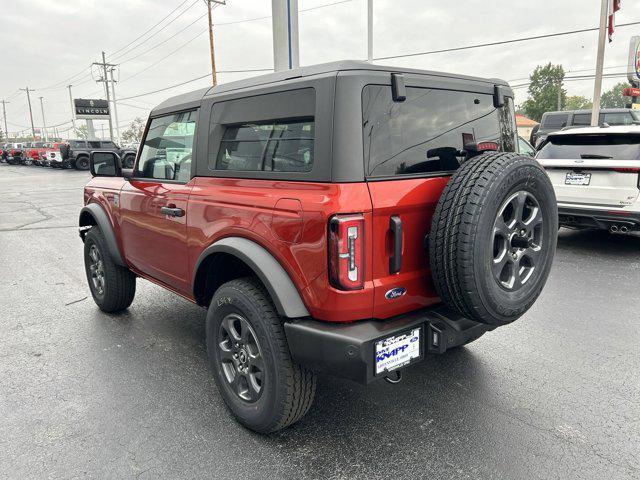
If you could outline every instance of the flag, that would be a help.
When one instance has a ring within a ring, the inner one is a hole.
[[[609,42],[612,42],[612,37],[614,32],[615,16],[615,12],[619,10],[621,6],[621,0],[609,0],[608,13],[608,34]]]

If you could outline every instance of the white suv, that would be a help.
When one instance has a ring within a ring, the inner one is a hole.
[[[549,134],[536,155],[536,159],[546,170],[554,186],[558,203],[559,225],[582,228],[594,228],[607,229],[613,232],[627,232],[640,229],[640,126],[605,127],[607,126],[566,130]]]

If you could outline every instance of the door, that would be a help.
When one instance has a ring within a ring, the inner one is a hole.
[[[473,142],[495,142],[505,151],[514,151],[516,138],[512,102],[500,108],[494,108],[492,92],[480,93],[407,86],[405,101],[394,101],[390,86],[368,85],[363,89],[363,131],[365,150],[365,166],[373,209],[373,246],[374,318],[386,318],[403,310],[409,310],[440,302],[431,277],[427,237],[430,232],[431,220],[441,194],[452,173],[456,170],[464,159],[462,152],[465,144]]]
[[[622,207],[635,203],[640,192],[640,135],[628,133],[590,134],[576,134],[551,135],[548,142],[537,155],[536,159],[545,167],[554,187],[558,203],[572,203],[599,206]]]
[[[122,241],[126,258],[135,268],[181,293],[189,296],[191,281],[188,271],[186,215],[190,192],[193,186],[191,180],[191,170],[196,120],[196,111],[189,111],[154,118],[151,120],[133,176],[122,188],[120,199]]]

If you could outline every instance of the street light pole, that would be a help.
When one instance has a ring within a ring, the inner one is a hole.
[[[40,100],[42,117],[43,121],[43,131],[45,142],[48,142],[48,138],[46,122],[44,110],[43,101],[44,96],[40,96],[39,98]]]
[[[272,0],[272,21],[274,60],[274,70],[279,71],[289,69],[294,69],[299,67],[299,46],[298,23],[298,0]]]
[[[369,63],[373,63],[373,0],[367,0],[367,59]]]
[[[599,116],[601,97],[602,80],[603,72],[604,57],[606,42],[606,35],[608,16],[608,10],[609,0],[601,0],[601,8],[598,45],[595,80],[594,87],[593,103],[591,121],[591,126],[598,126],[599,122]]]

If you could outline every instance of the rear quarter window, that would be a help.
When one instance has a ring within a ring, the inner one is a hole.
[[[515,151],[515,122],[511,100],[502,108],[494,108],[492,95],[476,93],[424,88],[408,87],[406,101],[394,103],[390,86],[368,85],[363,90],[362,96],[365,169],[369,177],[385,177],[399,175],[420,174],[453,171],[459,167],[462,157],[453,152],[462,150],[467,142],[497,142],[503,151]]]
[[[559,129],[567,126],[568,118],[568,114],[547,114],[543,119],[542,123],[542,127],[546,129],[551,129],[555,128]]]

